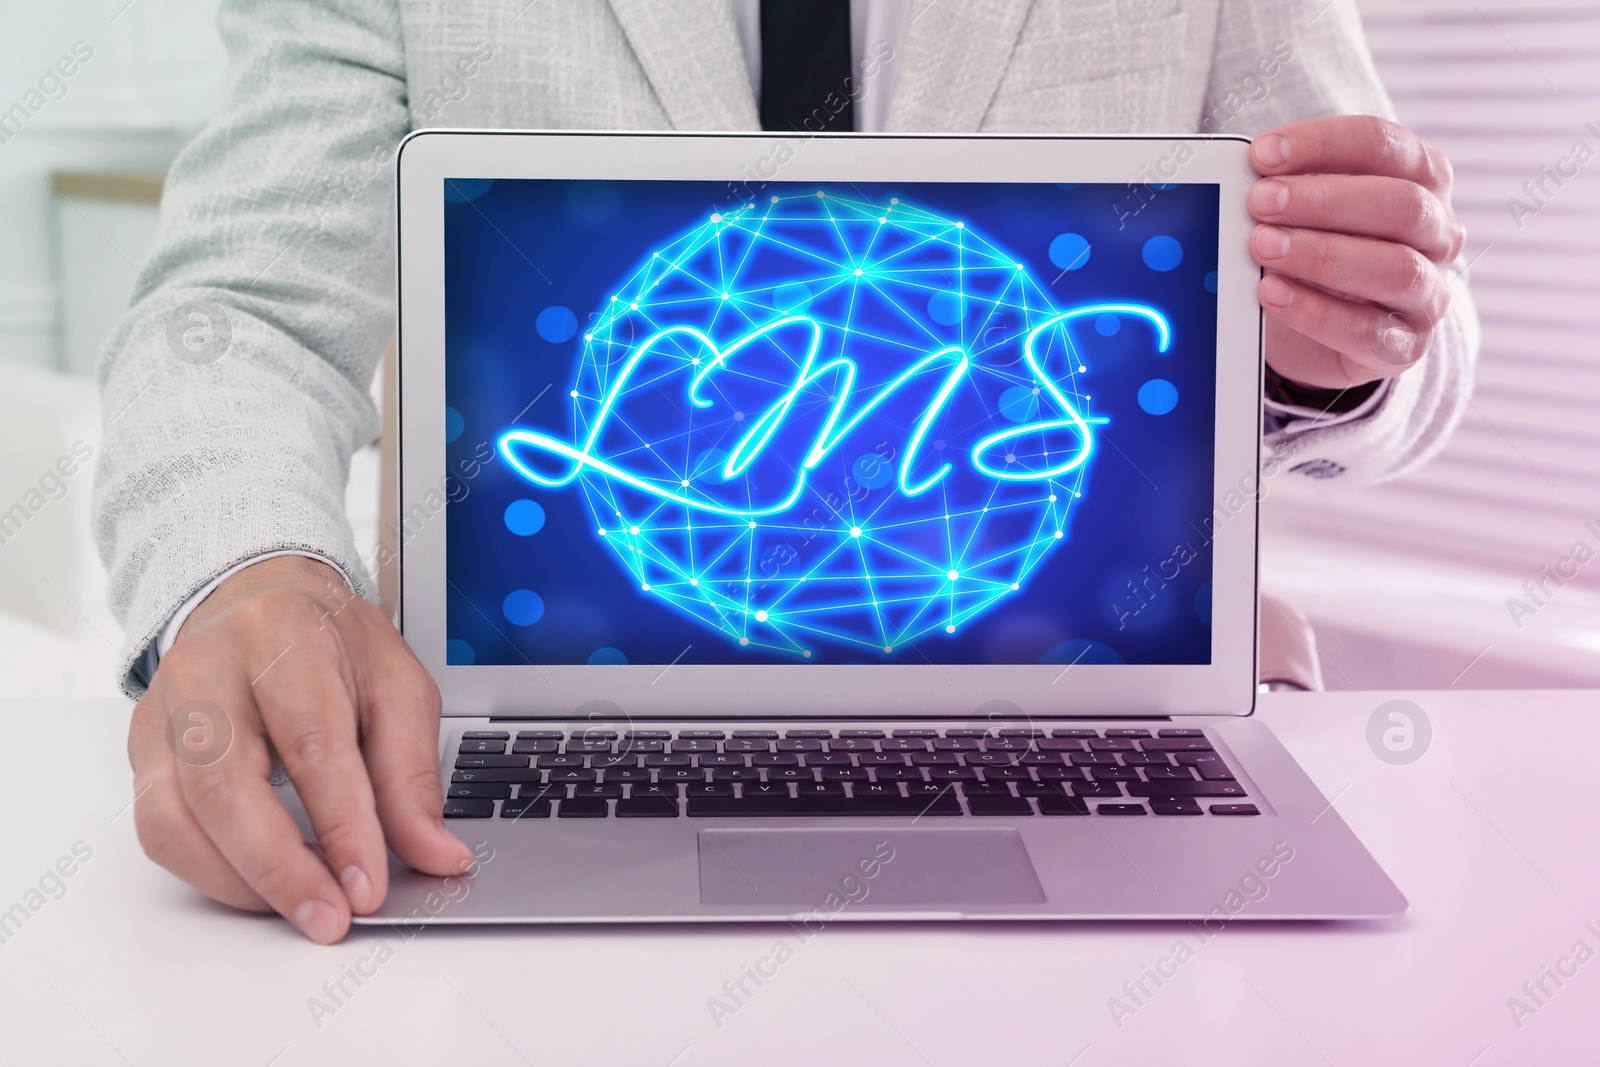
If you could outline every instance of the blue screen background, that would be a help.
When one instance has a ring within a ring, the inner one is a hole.
[[[739,198],[724,183],[453,180],[445,188],[448,663],[1205,663],[1210,661],[1210,517],[1214,427],[1218,189],[1213,185],[1132,186],[1024,184],[772,184]],[[758,447],[738,448],[793,385],[812,337],[818,346],[812,367],[848,358],[801,389]],[[1063,312],[1101,305],[1127,307],[1040,329],[1035,349],[1049,386],[1021,358],[1029,328]],[[885,388],[884,399],[816,457],[831,412],[838,430]],[[571,460],[548,441],[581,453],[588,433],[613,474]],[[1089,421],[1087,457],[1070,470],[1044,477],[1081,454],[1083,437],[1062,416],[1067,409]],[[900,379],[920,358],[955,345],[960,350]],[[1156,321],[1147,308],[1171,331],[1167,351],[1158,351]],[[744,459],[749,467],[728,478],[723,464]],[[627,356],[648,347],[628,376]]]

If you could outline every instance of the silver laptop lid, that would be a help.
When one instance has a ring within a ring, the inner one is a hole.
[[[823,136],[425,132],[407,139],[400,155],[402,631],[441,687],[447,714],[565,715],[598,698],[640,717],[965,716],[987,701],[1010,701],[1031,715],[1248,714],[1255,694],[1255,490],[1259,455],[1260,327],[1244,200],[1250,176],[1243,139]]]

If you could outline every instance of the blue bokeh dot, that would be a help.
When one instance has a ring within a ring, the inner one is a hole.
[[[1178,391],[1172,383],[1164,379],[1156,378],[1143,383],[1138,392],[1138,401],[1141,408],[1148,413],[1156,416],[1168,414],[1176,407],[1178,400]]]
[[[545,511],[539,503],[530,499],[519,499],[508,505],[504,512],[504,521],[507,528],[514,534],[525,537],[535,534],[544,526],[546,518]]]
[[[536,320],[536,329],[540,337],[551,343],[561,343],[571,338],[577,330],[578,321],[576,315],[568,308],[558,305],[553,305],[542,310]]]
[[[852,466],[853,475],[859,483],[869,489],[880,489],[888,485],[894,478],[894,469],[891,463],[880,454],[875,452],[870,452],[858,458]]]
[[[1125,662],[1117,652],[1101,642],[1079,638],[1075,638],[1060,642],[1048,649],[1039,659],[1039,664],[1066,665],[1090,665],[1121,664]]]
[[[779,286],[773,291],[772,304],[775,309],[787,313],[803,311],[809,307],[813,298],[813,293],[807,285],[801,282],[790,282]]]
[[[502,611],[505,618],[514,625],[522,627],[532,626],[542,618],[544,613],[544,601],[537,593],[526,589],[520,589],[512,592],[506,596],[502,604]]]
[[[607,646],[596,649],[587,659],[588,665],[625,665],[629,662],[625,654],[616,648]]]
[[[1005,418],[1015,423],[1025,423],[1035,418],[1039,409],[1039,398],[1032,388],[1019,385],[1007,389],[1001,394],[1000,409]]]
[[[1049,248],[1049,257],[1054,265],[1063,270],[1073,270],[1081,268],[1089,261],[1091,250],[1089,242],[1082,236],[1076,233],[1067,232],[1059,235],[1051,241]]]
[[[453,442],[459,438],[464,431],[464,418],[455,408],[446,406],[445,415],[445,435],[447,443]]]
[[[1207,291],[1213,294],[1217,293],[1218,283],[1218,274],[1215,270],[1206,274],[1203,280],[1203,284]]]
[[[571,183],[567,195],[567,205],[573,216],[581,222],[590,225],[600,225],[612,221],[619,213],[622,207],[622,190],[618,183],[609,181],[584,181]]]
[[[948,326],[956,325],[963,319],[965,312],[965,302],[960,294],[943,291],[937,291],[929,298],[927,308],[929,317],[937,324]]]
[[[453,178],[445,180],[444,197],[446,203],[462,203],[479,199],[493,184],[495,179],[478,179]]]
[[[1173,270],[1181,263],[1183,254],[1182,246],[1176,239],[1165,235],[1159,235],[1146,240],[1142,250],[1142,257],[1147,266],[1154,270],[1164,272]]]
[[[1178,183],[1153,183],[1148,187],[1157,191],[1169,191],[1178,187]]]
[[[1098,316],[1095,320],[1095,327],[1098,333],[1104,336],[1112,336],[1118,333],[1120,329],[1120,320],[1118,316],[1109,313]]]
[[[1193,599],[1193,611],[1201,623],[1208,627],[1212,626],[1212,581],[1206,581],[1195,593]]]
[[[447,641],[446,650],[446,659],[447,665],[473,665],[476,661],[476,653],[472,645],[465,640],[452,638]]]

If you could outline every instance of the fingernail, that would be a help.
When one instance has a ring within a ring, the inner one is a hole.
[[[1292,301],[1294,297],[1293,287],[1284,279],[1276,275],[1268,275],[1261,281],[1260,294],[1263,303],[1276,307],[1287,307]]]
[[[1257,160],[1268,167],[1278,167],[1286,163],[1290,156],[1291,146],[1288,138],[1280,134],[1270,134],[1256,140],[1253,145]]]
[[[1290,193],[1288,185],[1282,182],[1268,179],[1257,183],[1255,189],[1260,203],[1264,208],[1281,213],[1285,211],[1288,205]]]
[[[1289,253],[1290,237],[1287,231],[1273,226],[1263,226],[1257,232],[1255,243],[1258,254],[1264,259],[1281,259]]]
[[[339,923],[338,914],[332,906],[318,899],[311,899],[305,901],[296,908],[292,916],[292,921],[308,938],[320,944],[331,944],[339,938]]]
[[[359,911],[367,907],[370,901],[372,890],[372,882],[360,866],[353,864],[342,869],[341,876],[347,897],[350,901],[353,910]]]
[[[1383,332],[1382,340],[1385,348],[1394,353],[1403,355],[1409,353],[1416,343],[1416,337],[1412,332],[1402,327],[1391,327]]]

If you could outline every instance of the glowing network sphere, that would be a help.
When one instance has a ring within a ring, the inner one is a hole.
[[[603,303],[583,342],[572,385],[570,429],[511,429],[499,441],[500,452],[518,473],[549,490],[577,486],[587,501],[596,536],[609,547],[643,596],[658,598],[744,647],[812,659],[825,644],[838,656],[890,655],[926,635],[950,636],[1022,588],[1045,557],[1066,541],[1068,514],[1081,494],[1098,424],[1076,382],[1086,368],[1072,335],[1107,315],[1142,321],[1165,352],[1169,327],[1159,312],[1137,304],[1103,304],[1058,311],[1022,263],[963,224],[895,199],[877,204],[821,192],[765,198],[716,214],[654,252]]]

